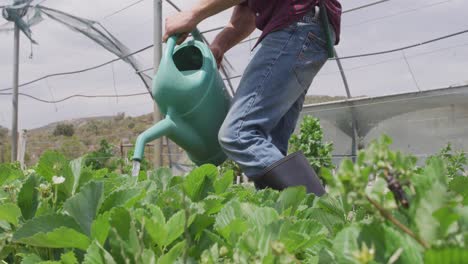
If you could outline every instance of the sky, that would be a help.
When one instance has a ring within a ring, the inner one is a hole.
[[[468,0],[391,0],[384,3],[343,15],[341,43],[336,48],[340,57],[391,49],[422,42],[445,35],[468,29]],[[342,61],[353,96],[376,96],[439,88],[468,83],[468,33],[401,52]],[[20,83],[53,73],[83,69],[116,58],[112,54],[83,36],[45,17],[42,22],[32,28],[34,38],[39,44],[32,47],[26,37],[22,36],[20,50]],[[153,43],[153,0],[144,0],[130,8],[111,16],[108,16],[137,0],[46,0],[42,5],[88,19],[98,21],[104,26],[132,51],[148,46]],[[121,112],[133,116],[149,113],[153,108],[153,102],[147,94],[139,97],[86,99],[78,98],[55,104],[46,104],[20,96],[19,125],[20,129],[29,129],[46,125],[53,122],[85,117],[114,115]],[[127,94],[145,92],[145,87],[130,66],[122,62],[118,62],[86,73],[50,78],[22,88],[19,91],[48,100],[56,100],[75,94],[97,95],[106,94]],[[346,96],[345,90],[335,61],[329,61],[315,79],[309,90],[310,95]],[[12,87],[13,32],[0,33],[0,89]],[[232,75],[241,74],[251,57],[251,48],[256,41],[251,41],[235,47],[225,55],[234,67]],[[0,126],[11,127],[11,96],[0,96]],[[229,20],[231,9],[201,22],[200,30],[206,30],[224,25]],[[153,53],[151,49],[136,55],[143,69],[152,67]],[[374,0],[341,0],[344,11],[376,1]],[[187,9],[196,4],[196,0],[174,0],[181,9]],[[172,7],[163,3],[163,18],[176,13]],[[217,36],[215,32],[204,35],[210,40]],[[7,22],[0,16],[0,25]],[[0,6],[10,1],[0,0]],[[260,35],[257,30],[252,36]]]

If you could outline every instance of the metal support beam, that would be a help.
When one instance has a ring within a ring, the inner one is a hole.
[[[351,119],[353,133],[351,146],[352,156],[352,160],[355,161],[357,156],[358,148],[358,143],[359,139],[358,128],[357,119],[356,121],[354,107],[352,103],[350,103],[350,108],[352,120]],[[336,50],[334,47],[334,52],[336,57],[336,61],[343,81],[348,99],[351,99],[352,97],[347,79],[345,73],[338,55]]]
[[[14,37],[13,68],[13,84],[12,113],[13,113],[12,120],[12,127],[11,131],[12,141],[11,158],[12,162],[17,161],[18,155],[18,95],[19,73],[19,53],[20,35],[20,31],[19,27],[15,22],[14,33]]]
[[[157,73],[162,55],[162,28],[163,24],[162,13],[162,0],[154,0],[154,61],[154,75]],[[162,155],[162,139],[158,139],[154,141],[154,167],[157,168],[163,166]],[[154,124],[160,121],[162,117],[156,102],[154,102],[154,107],[153,118]]]

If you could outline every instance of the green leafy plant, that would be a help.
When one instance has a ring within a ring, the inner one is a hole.
[[[452,146],[450,143],[435,156],[442,159],[446,162],[447,166],[447,171],[449,179],[450,178],[452,178],[456,176],[466,176],[464,173],[465,169],[468,165],[468,160],[464,152],[461,151],[457,152],[452,149]]]
[[[383,137],[360,152],[356,164],[346,159],[335,174],[324,169],[323,176],[329,181],[328,194],[319,198],[307,193],[303,187],[289,188],[281,192],[269,189],[258,191],[251,185],[233,185],[234,173],[231,169],[222,171],[209,164],[195,169],[183,177],[173,176],[169,169],[162,168],[137,178],[110,172],[107,168],[96,170],[87,166],[84,158],[69,161],[60,153],[47,151],[34,168],[23,172],[17,165],[0,166],[0,259],[7,263],[254,263],[458,263],[466,263],[468,230],[468,196],[465,172],[460,170],[452,179],[447,174],[450,163],[445,158],[433,157],[422,167],[418,167],[416,158],[390,150],[391,139]],[[391,185],[398,182],[408,203],[402,204]]]
[[[87,155],[86,156],[86,160],[85,162],[86,166],[90,167],[93,169],[97,170],[105,168],[109,168],[112,171],[116,169],[117,165],[117,163],[113,161],[113,155],[114,157],[113,150],[113,146],[109,144],[106,140],[101,140],[100,144],[100,148],[96,151],[92,152]]]
[[[327,168],[329,169],[333,167],[332,158],[333,144],[324,142],[324,136],[322,128],[321,128],[319,119],[309,116],[305,116],[300,126],[299,133],[291,136],[290,143],[290,152],[302,151],[309,161],[314,170],[318,172],[323,168]]]

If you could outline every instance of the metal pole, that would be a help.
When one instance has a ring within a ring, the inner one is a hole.
[[[162,26],[163,22],[162,15],[162,0],[154,0],[154,75],[158,70],[159,66],[162,55]],[[162,139],[158,139],[154,141],[154,167],[157,168],[162,166]],[[155,124],[161,120],[161,114],[157,105],[154,101],[154,105],[153,120]]]
[[[352,144],[351,148],[352,152],[352,160],[355,161],[356,159],[358,148],[358,139],[359,141],[358,126],[357,121],[355,117],[355,113],[354,108],[352,103],[350,103],[350,105],[352,128],[353,135],[352,136]],[[336,50],[334,47],[334,52],[336,57],[336,61],[343,81],[348,99],[351,99],[352,97],[347,79],[345,73],[338,55]]]
[[[14,55],[13,70],[13,93],[12,104],[13,108],[12,127],[12,141],[11,158],[12,162],[17,161],[18,151],[18,94],[19,72],[19,53],[20,35],[20,31],[19,27],[15,22],[14,33],[14,50],[13,57]]]

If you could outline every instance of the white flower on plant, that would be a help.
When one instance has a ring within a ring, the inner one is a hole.
[[[29,169],[27,170],[26,171],[26,175],[30,175],[35,173],[35,170],[33,169]]]
[[[56,185],[62,184],[65,180],[66,179],[62,176],[53,176],[52,179],[53,184]]]

